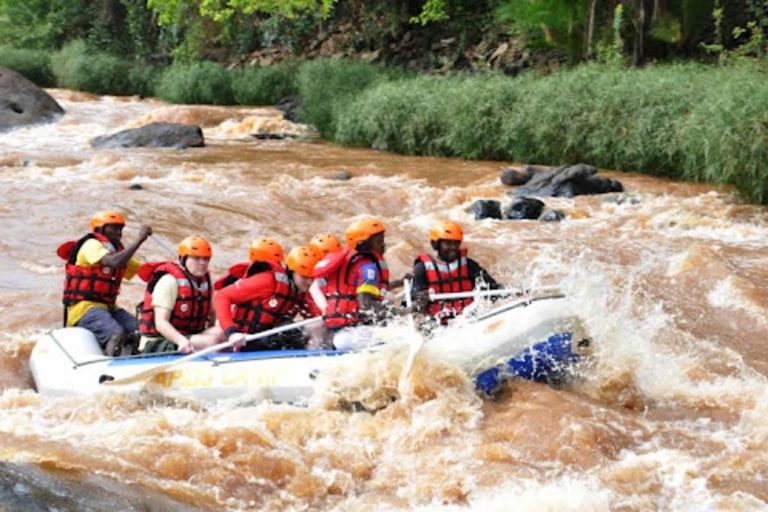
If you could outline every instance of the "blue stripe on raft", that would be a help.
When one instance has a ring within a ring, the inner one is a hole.
[[[310,357],[335,356],[346,354],[350,350],[312,349],[304,349],[300,350],[286,350],[243,352],[227,352],[215,353],[192,360],[189,362],[210,362],[214,359],[216,363],[234,362],[242,362],[250,360],[277,359],[290,359]],[[149,355],[145,357],[116,358],[109,362],[108,367],[142,366],[163,364],[172,362],[188,355],[188,354],[172,354],[167,355]]]
[[[513,377],[519,377],[543,383],[548,382],[550,378],[559,373],[578,360],[580,356],[571,352],[573,332],[551,335],[547,340],[536,344],[524,350],[505,363],[487,370],[476,377],[476,387],[481,391],[487,394],[494,393],[503,382]]]

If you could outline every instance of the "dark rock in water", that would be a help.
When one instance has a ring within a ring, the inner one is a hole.
[[[642,198],[636,195],[624,193],[614,193],[607,196],[603,198],[603,202],[608,203],[613,203],[619,205],[627,204],[632,205],[636,205],[642,203]]]
[[[545,222],[556,222],[560,221],[566,217],[563,212],[556,210],[546,210],[539,218],[539,220]]]
[[[521,197],[514,200],[505,211],[504,218],[512,220],[533,219],[537,219],[540,217],[545,205],[543,202],[537,199],[525,197]]]
[[[108,136],[96,137],[90,145],[95,148],[109,147],[170,147],[178,149],[184,149],[190,147],[205,147],[202,129],[198,126],[173,123],[165,123],[159,122],[148,124],[139,128],[126,130]]]
[[[551,197],[573,197],[579,195],[598,194],[624,191],[621,183],[603,176],[594,176],[598,168],[585,164],[570,165],[535,174],[526,185],[514,191],[514,195],[525,196],[531,195]]]
[[[500,177],[501,182],[505,185],[512,186],[519,186],[528,182],[536,172],[536,169],[531,166],[527,165],[520,169],[510,167],[502,169]]]
[[[283,112],[283,117],[287,120],[293,122],[297,122],[297,110],[299,106],[301,101],[298,96],[289,96],[283,99],[274,107],[279,111]]]
[[[65,113],[63,108],[48,94],[32,82],[17,72],[5,67],[0,67],[0,132],[31,124],[53,121]]]
[[[340,181],[349,181],[352,177],[348,171],[344,170],[338,170],[340,171],[335,171],[329,175],[328,179]]]
[[[496,200],[476,200],[470,207],[467,212],[474,215],[475,220],[479,220],[487,218],[502,219],[500,202]]]
[[[132,184],[131,184],[129,188],[131,190],[143,190],[144,187],[140,184],[136,183]]]
[[[288,137],[286,134],[282,133],[259,132],[251,135],[258,140],[282,140]]]

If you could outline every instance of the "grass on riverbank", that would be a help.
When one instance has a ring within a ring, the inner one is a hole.
[[[634,171],[677,179],[734,185],[747,200],[768,204],[768,172],[764,163],[768,154],[768,75],[747,65],[718,69],[690,63],[633,70],[586,66],[543,77],[528,75],[515,79],[500,76],[435,78],[425,77],[381,83],[367,89],[336,110],[335,131],[326,135],[338,143],[374,147],[407,154],[507,160],[556,165],[581,161],[611,169]]]
[[[44,87],[52,87],[56,85],[56,81],[51,68],[50,53],[45,51],[26,49],[18,49],[5,46],[0,46],[0,66],[6,67],[15,70],[39,86]]]
[[[162,72],[114,57],[89,55],[82,46],[70,45],[46,59],[45,53],[0,48],[0,64],[14,68],[45,85],[52,75],[56,85],[80,89],[99,94],[144,94],[179,103],[242,104],[272,104],[295,92],[301,97],[300,120],[315,125],[324,137],[342,144],[372,147],[405,154],[505,160],[554,165],[585,162],[604,168],[633,171],[676,179],[732,185],[750,202],[768,204],[768,75],[763,69],[747,64],[713,67],[691,63],[648,67],[638,71],[589,64],[543,77],[529,74],[516,78],[494,75],[434,77],[409,75],[366,63],[322,60],[287,66],[230,71],[209,62],[167,68]]]
[[[108,54],[95,54],[88,51],[83,41],[73,41],[51,56],[51,63],[57,86],[81,90],[100,95],[135,95],[148,96],[153,93],[158,70],[153,68]]]

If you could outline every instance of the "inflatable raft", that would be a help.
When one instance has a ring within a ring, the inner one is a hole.
[[[304,403],[312,396],[318,375],[342,360],[346,362],[360,354],[380,349],[384,344],[362,350],[301,350],[215,353],[186,360],[177,366],[170,365],[184,356],[177,354],[159,354],[112,358],[104,356],[92,334],[84,329],[75,327],[54,330],[41,336],[31,354],[30,366],[38,392],[47,395],[84,395],[109,391],[137,391],[145,389],[173,396],[185,396],[206,401],[229,399]],[[567,300],[561,296],[522,300],[501,306],[474,318],[462,319],[454,326],[439,329],[424,344],[419,356],[438,358],[458,366],[474,379],[480,392],[491,393],[507,378],[519,377],[542,381],[557,379],[591,349],[591,344],[577,316],[571,311]],[[145,380],[119,386],[105,386],[104,381],[124,379],[157,367],[158,373]]]

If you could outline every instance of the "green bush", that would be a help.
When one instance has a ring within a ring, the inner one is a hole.
[[[0,46],[0,65],[14,70],[41,87],[52,87],[56,85],[54,76],[52,71],[49,52],[42,50],[17,49],[6,46]]]
[[[299,118],[302,122],[313,124],[321,134],[332,137],[335,130],[336,115],[334,110],[347,110],[348,103],[359,93],[387,75],[375,65],[358,62],[340,60],[334,61],[322,59],[305,63],[299,67],[298,77],[299,93],[303,101],[298,111]]]
[[[768,77],[764,71],[746,66],[715,68],[695,64],[651,66],[643,70],[626,70],[592,64],[541,78],[531,73],[516,79],[497,76],[432,78],[422,77],[375,83],[329,113],[335,117],[325,124],[336,128],[326,135],[344,144],[363,145],[408,154],[448,156],[476,159],[494,159],[556,165],[582,161],[602,167],[735,186],[746,199],[768,205],[768,169],[764,164],[768,155]]]
[[[123,95],[140,94],[146,95],[152,88],[152,83],[154,79],[154,71],[150,68],[143,68],[138,64],[110,55],[91,52],[83,41],[75,41],[68,44],[58,52],[51,57],[52,68],[58,85],[62,87],[77,89],[97,94]]]
[[[197,62],[190,64],[174,65],[162,73],[155,88],[155,94],[158,98],[172,103],[199,104],[232,105],[236,103],[232,88],[232,78],[230,72],[218,65],[210,62]]]
[[[253,67],[233,72],[232,81],[232,88],[235,100],[238,104],[249,105],[274,105],[284,98],[298,93],[297,78],[297,71],[294,66],[284,65],[275,65],[267,67]]]

